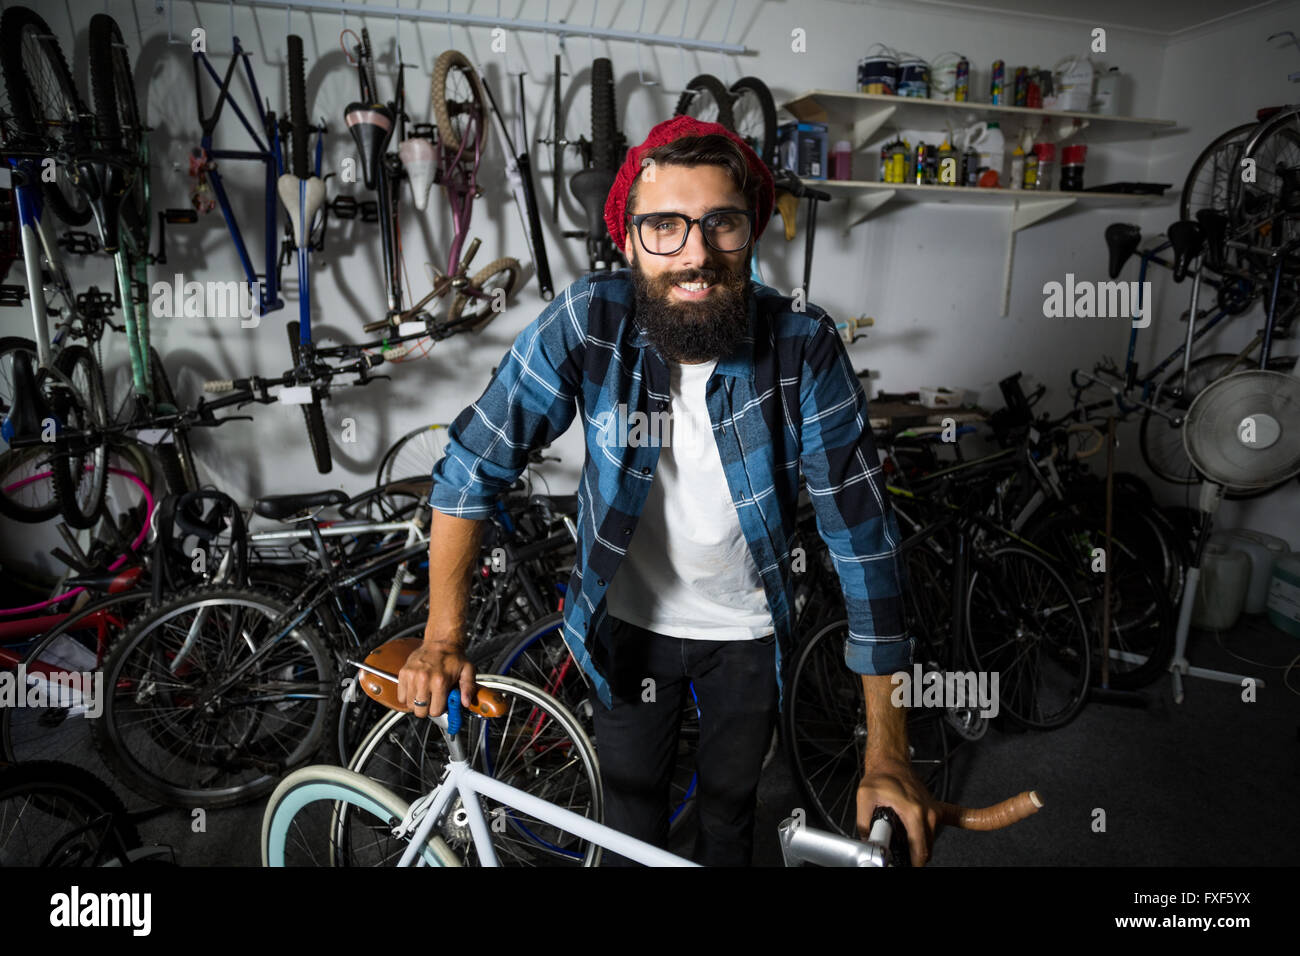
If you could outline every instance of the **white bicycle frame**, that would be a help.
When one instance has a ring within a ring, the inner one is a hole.
[[[400,824],[393,828],[393,836],[410,840],[397,866],[427,866],[427,859],[423,851],[457,795],[459,795],[481,865],[488,867],[499,866],[482,806],[477,798],[482,795],[645,866],[693,867],[697,864],[558,806],[471,768],[458,735],[449,734],[447,713],[433,719],[447,739],[451,759],[437,788],[412,803]],[[890,824],[882,819],[874,823],[867,843],[808,827],[788,818],[779,827],[783,856],[787,866],[809,862],[834,866],[886,866],[887,850],[892,834]],[[368,672],[392,680],[392,675],[361,665]]]

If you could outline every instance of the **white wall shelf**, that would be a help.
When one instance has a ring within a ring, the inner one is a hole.
[[[960,103],[918,98],[824,90],[810,90],[782,105],[785,110],[801,121],[828,123],[850,128],[854,150],[867,147],[886,122],[899,129],[925,129],[960,128],[981,120],[996,120],[1010,128],[1046,128],[1050,139],[1059,142],[1087,129],[1089,143],[1138,139],[1177,131],[1176,123],[1171,120],[1095,114],[970,102]]]
[[[920,203],[934,203],[976,207],[1002,207],[1010,212],[1006,221],[1007,241],[1002,292],[1001,315],[1008,315],[1016,233],[1077,204],[1087,207],[1135,207],[1153,205],[1168,201],[1168,196],[1122,193],[1045,191],[915,184],[897,184],[869,181],[853,181],[817,180],[812,183],[845,202],[844,230],[846,234],[890,203],[901,205]]]

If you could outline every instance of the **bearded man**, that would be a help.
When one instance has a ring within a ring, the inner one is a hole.
[[[578,555],[564,605],[564,637],[591,688],[607,825],[659,847],[667,843],[669,796],[683,705],[693,691],[699,712],[697,862],[709,865],[749,865],[759,777],[778,711],[783,666],[794,653],[792,547],[802,479],[838,574],[847,609],[846,666],[863,677],[868,737],[857,804],[862,833],[875,806],[892,806],[908,831],[913,864],[927,860],[938,814],[909,762],[904,709],[892,706],[890,674],[910,668],[913,645],[904,625],[898,527],[886,494],[862,388],[831,318],[751,279],[751,257],[774,206],[773,176],[745,141],[718,125],[681,116],[656,126],[643,144],[630,150],[606,202],[605,223],[631,269],[585,276],[568,287],[519,335],[482,396],[454,421],[445,455],[433,469],[429,618],[424,641],[400,672],[399,694],[418,716],[437,716],[453,688],[472,700],[474,669],[464,654],[469,573],[478,565],[479,527],[525,467],[531,450],[555,441],[579,415],[587,450],[578,488]],[[671,429],[609,429],[637,416],[668,416]]]

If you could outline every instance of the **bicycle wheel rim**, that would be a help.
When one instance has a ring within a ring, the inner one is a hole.
[[[398,439],[385,453],[378,470],[376,488],[396,480],[426,478],[432,474],[434,466],[443,456],[448,440],[448,424],[433,424],[415,429]]]
[[[105,426],[107,421],[106,402],[100,369],[91,351],[83,346],[73,346],[64,350],[56,363],[61,375],[58,381],[51,381],[51,392],[57,417],[64,428],[89,433],[92,446],[84,451],[55,453],[51,461],[54,494],[66,522],[74,528],[89,528],[97,520],[103,504],[107,482],[107,444],[93,433]]]

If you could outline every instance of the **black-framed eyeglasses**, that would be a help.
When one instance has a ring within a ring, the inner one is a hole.
[[[752,210],[729,209],[709,212],[698,218],[691,218],[681,213],[669,212],[656,212],[633,215],[631,219],[643,248],[651,255],[674,255],[685,246],[692,226],[699,223],[708,246],[719,252],[728,253],[740,251],[748,244],[752,233],[754,214]]]

